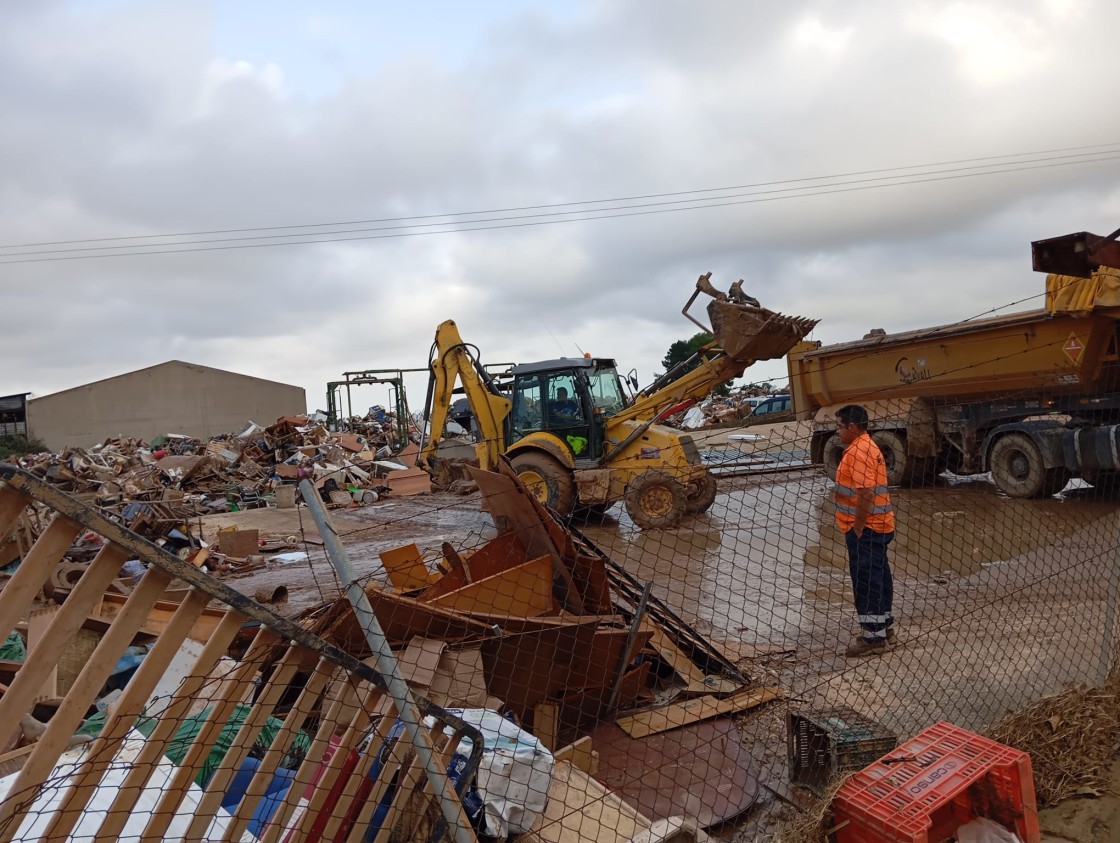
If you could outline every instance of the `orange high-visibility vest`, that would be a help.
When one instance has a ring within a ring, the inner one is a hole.
[[[858,489],[869,488],[873,491],[872,507],[865,526],[879,533],[894,532],[895,520],[888,489],[886,464],[880,448],[865,431],[846,448],[838,468],[835,488],[836,523],[840,530],[846,532],[854,527]]]

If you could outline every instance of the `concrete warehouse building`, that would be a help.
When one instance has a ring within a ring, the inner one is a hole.
[[[282,416],[306,413],[306,396],[303,388],[182,361],[171,361],[27,401],[27,423],[29,435],[44,442],[54,452],[69,446],[88,447],[111,437],[130,436],[149,440],[165,433],[179,433],[199,438],[239,431],[250,419],[266,426]]]

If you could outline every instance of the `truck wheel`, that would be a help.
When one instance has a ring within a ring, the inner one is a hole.
[[[630,482],[625,494],[625,506],[630,517],[641,529],[661,529],[675,527],[686,512],[687,494],[683,485],[671,476],[662,472],[650,470],[645,472]]]
[[[1023,498],[1047,497],[1057,493],[1065,486],[1070,476],[1064,468],[1046,469],[1041,454],[1034,442],[1027,434],[1011,433],[998,439],[991,450],[989,464],[996,486],[1008,496]]]
[[[699,514],[707,511],[714,502],[718,491],[716,477],[709,471],[704,474],[702,478],[694,483],[689,485],[686,500],[685,513],[691,515]]]
[[[575,484],[571,473],[556,459],[543,453],[533,452],[525,452],[515,455],[511,460],[512,466],[528,489],[539,501],[563,516],[571,513],[575,503]]]
[[[826,473],[831,480],[835,481],[837,474],[839,465],[843,455],[844,447],[840,439],[839,434],[833,433],[828,438],[823,447],[822,456],[822,460]]]
[[[879,447],[884,457],[886,464],[888,485],[895,486],[903,484],[912,473],[914,467],[908,465],[905,443],[901,436],[891,431],[877,431],[871,434],[872,439]]]

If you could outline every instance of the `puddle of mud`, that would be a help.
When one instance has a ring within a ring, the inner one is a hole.
[[[966,576],[979,572],[986,565],[1015,559],[1027,553],[1048,546],[1076,532],[1084,530],[1110,540],[1115,534],[1116,503],[1076,494],[1036,500],[1003,497],[988,483],[970,483],[919,489],[892,489],[891,493],[896,512],[896,537],[890,548],[892,566],[896,571],[921,576],[957,575]],[[815,514],[818,525],[818,542],[805,550],[805,565],[847,568],[847,554],[843,539],[833,525],[833,507],[825,494],[819,499]]]
[[[801,474],[777,483],[721,484],[721,492],[709,513],[688,519],[674,531],[638,531],[616,507],[613,520],[585,528],[590,537],[642,582],[654,582],[654,593],[678,612],[728,636],[755,643],[796,640],[802,625],[813,622],[805,602],[835,604],[843,599],[841,587],[822,584],[818,575],[806,577],[808,570],[847,572],[847,551],[834,525],[829,482],[820,474]],[[966,575],[978,572],[987,564],[1011,560],[1082,530],[1115,540],[1117,503],[1075,495],[1038,501],[1004,498],[987,482],[952,486],[892,490],[898,525],[890,556],[896,572],[917,576]]]

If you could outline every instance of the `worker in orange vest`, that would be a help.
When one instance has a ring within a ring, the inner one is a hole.
[[[844,533],[848,551],[850,574],[861,633],[846,649],[845,655],[851,657],[873,655],[885,652],[894,635],[892,607],[893,601],[893,579],[886,548],[894,537],[895,521],[888,488],[886,463],[881,450],[868,433],[869,418],[865,407],[849,404],[836,412],[836,426],[841,442],[845,448],[837,473],[835,493],[837,527]]]

